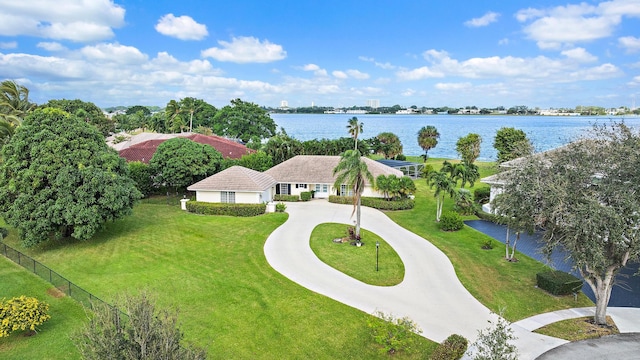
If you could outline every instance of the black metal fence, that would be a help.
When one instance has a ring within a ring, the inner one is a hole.
[[[73,283],[56,272],[34,259],[3,243],[0,243],[0,251],[2,255],[42,278],[50,283],[61,292],[72,298],[89,308],[93,308],[94,305],[99,304],[111,307],[111,305]]]

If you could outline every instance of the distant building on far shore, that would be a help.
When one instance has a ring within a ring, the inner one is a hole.
[[[372,108],[372,109],[376,109],[380,107],[380,103],[379,99],[368,99],[370,100],[366,100],[366,106]]]
[[[289,109],[288,102],[289,101],[283,100],[282,100],[280,104],[280,109],[283,110],[287,110]]]

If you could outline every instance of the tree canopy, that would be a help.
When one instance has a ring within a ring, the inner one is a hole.
[[[511,127],[501,127],[496,133],[494,140],[493,146],[497,151],[497,162],[501,163],[532,154],[533,150],[533,147],[526,135],[522,130]]]
[[[213,128],[215,133],[239,139],[246,143],[252,138],[256,137],[261,139],[270,138],[276,134],[276,125],[269,115],[266,110],[253,103],[243,101],[240,99],[233,99],[230,105],[225,106],[215,114]]]
[[[428,151],[436,146],[438,142],[440,135],[435,126],[429,125],[423,127],[418,131],[417,138],[418,144],[425,152],[423,158],[425,162],[428,158]]]
[[[354,205],[354,209],[352,215],[356,213],[356,239],[359,243],[360,234],[361,212],[361,198],[365,185],[366,180],[374,187],[375,181],[366,164],[361,158],[359,150],[348,150],[343,153],[339,162],[333,170],[333,173],[336,177],[334,187],[339,189],[342,185],[346,185],[353,193]]]
[[[85,102],[78,99],[72,100],[63,99],[59,100],[49,100],[47,104],[43,107],[52,107],[61,109],[68,113],[76,116],[93,125],[105,136],[106,136],[115,131],[115,127],[114,122],[106,117],[101,109],[91,102]]]
[[[535,156],[531,156],[522,167],[504,173],[506,183],[503,194],[497,196],[492,205],[498,214],[507,217],[520,214],[507,223],[525,231],[536,225],[543,230],[544,250],[549,255],[559,245],[567,251],[575,266],[594,292],[596,299],[595,321],[599,324],[605,324],[606,310],[615,276],[622,267],[640,257],[640,156],[640,134],[621,123],[593,128],[591,136],[559,149]]]
[[[472,164],[478,158],[480,154],[482,138],[479,134],[471,133],[466,136],[459,138],[456,144],[456,150],[466,164]]]
[[[82,120],[59,109],[46,108],[36,110],[25,118],[13,137],[2,149],[3,161],[0,165],[0,210],[6,222],[18,229],[26,246],[34,245],[47,240],[51,237],[60,238],[70,236],[82,240],[90,239],[105,221],[113,220],[129,214],[135,201],[141,197],[132,180],[127,177],[127,167],[124,160],[113,150],[107,146],[102,135],[95,128]]]
[[[383,132],[376,136],[377,143],[375,147],[376,153],[383,155],[385,159],[392,159],[403,152],[403,147],[401,142],[398,136],[393,133],[389,132]]]
[[[202,144],[183,138],[175,138],[163,142],[159,145],[149,164],[153,172],[156,176],[156,183],[177,189],[182,189],[219,171],[221,167],[223,159],[222,155],[210,145]]]

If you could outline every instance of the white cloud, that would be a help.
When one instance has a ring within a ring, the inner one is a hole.
[[[0,42],[0,49],[13,49],[17,48],[17,42],[15,41],[11,41],[9,42]]]
[[[619,44],[626,49],[627,52],[633,52],[640,51],[640,38],[637,38],[633,36],[626,36],[624,37],[620,37],[618,40]]]
[[[104,43],[93,46],[87,46],[79,50],[86,59],[92,62],[105,62],[123,64],[140,64],[144,63],[148,60],[147,56],[134,47],[121,45],[116,43],[114,44],[107,44]]]
[[[46,0],[16,1],[10,0],[0,0],[0,7],[3,11],[0,15],[0,35],[9,36],[17,36],[22,35],[81,42],[87,42],[106,39],[114,36],[113,28],[118,28],[124,25],[125,10],[121,6],[114,4],[112,0],[67,0],[63,2],[54,2]]]
[[[635,76],[631,81],[627,83],[628,85],[632,86],[636,86],[640,85],[640,76]]]
[[[370,75],[366,73],[361,72],[358,70],[350,69],[346,71],[346,72],[349,77],[360,80],[364,80],[369,79]]]
[[[573,49],[562,51],[561,54],[567,57],[567,58],[575,60],[579,62],[593,62],[598,60],[599,59],[595,56],[587,52],[584,48],[579,47]]]
[[[401,95],[404,97],[408,97],[412,96],[417,92],[413,89],[409,88],[401,92]]]
[[[201,52],[202,57],[210,57],[223,62],[248,63],[266,63],[281,60],[286,58],[286,54],[281,45],[274,44],[266,40],[262,41],[253,37],[233,37],[231,42],[223,41],[218,41],[222,48],[213,47]]]
[[[503,38],[498,41],[498,45],[508,45],[509,43],[509,39],[507,38]]]
[[[302,70],[314,72],[315,75],[318,76],[327,76],[327,72],[326,70],[319,67],[318,65],[314,64],[308,64],[302,67]]]
[[[469,82],[466,82],[462,83],[436,83],[434,87],[439,90],[444,91],[461,91],[469,89],[473,87],[473,85]]]
[[[48,51],[54,52],[67,50],[68,49],[61,44],[57,42],[41,42],[36,45],[39,49],[40,48],[44,49]]]
[[[464,25],[468,26],[469,27],[483,27],[497,21],[500,15],[499,13],[491,12],[487,12],[487,13],[483,15],[484,16],[478,18],[474,18],[465,22]]]
[[[384,63],[378,62],[373,58],[369,57],[359,56],[359,59],[363,61],[374,63],[375,66],[381,68],[381,69],[390,70],[396,69],[397,67],[388,62]]]
[[[559,6],[547,9],[535,9],[531,8],[520,10],[516,15],[516,19],[523,23],[531,22],[524,26],[523,30],[527,37],[535,41],[541,49],[558,49],[565,45],[591,41],[611,36],[616,28],[621,23],[623,16],[640,16],[640,0],[612,0],[599,3],[597,6],[582,3],[575,5]]]
[[[333,76],[339,79],[347,79],[348,77],[348,75],[343,71],[335,70],[337,71],[333,71],[332,74]]]
[[[197,23],[194,19],[185,15],[177,17],[170,13],[161,17],[155,27],[156,31],[164,35],[180,39],[181,40],[203,40],[208,34],[206,25]]]

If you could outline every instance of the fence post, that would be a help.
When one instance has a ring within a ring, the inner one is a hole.
[[[20,258],[21,253],[18,251],[17,250],[18,258],[18,264],[21,265],[21,256]]]
[[[72,282],[68,281],[68,294],[71,298],[72,297],[71,294],[71,283]]]
[[[36,267],[36,262],[37,261],[33,260],[33,270],[34,274],[38,275],[37,274]]]

